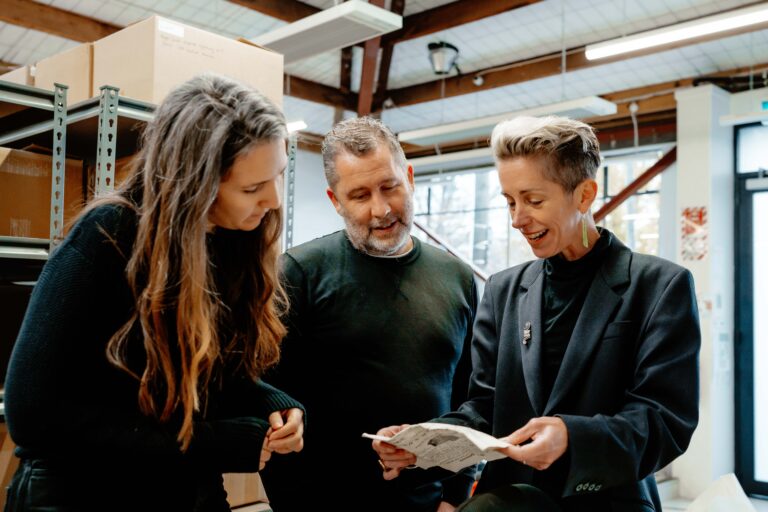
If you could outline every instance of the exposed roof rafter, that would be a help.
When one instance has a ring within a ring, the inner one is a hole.
[[[40,31],[75,41],[82,42],[90,42],[107,36],[123,28],[118,26],[30,0],[2,0],[2,7],[0,11],[0,21],[19,26]]]
[[[313,6],[297,0],[228,0],[232,3],[257,11],[261,13],[290,23],[319,12],[322,10]]]
[[[403,20],[403,28],[382,37],[382,44],[391,42],[396,43],[423,36],[499,14],[542,1],[543,0],[496,0],[489,2],[479,2],[475,0],[458,0],[447,4],[407,16]]]

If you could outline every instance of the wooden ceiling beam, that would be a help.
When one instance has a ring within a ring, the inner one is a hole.
[[[334,107],[339,107],[356,112],[357,106],[357,94],[352,92],[345,94],[336,88],[294,76],[286,75],[284,83],[284,92],[286,95]]]
[[[351,91],[351,75],[353,52],[352,46],[341,49],[340,70],[340,84],[339,89],[340,93],[346,97]],[[342,106],[336,105],[334,113],[334,125],[343,120],[344,110]]]
[[[30,0],[2,0],[2,7],[0,11],[0,21],[30,29],[36,30],[79,42],[88,42],[103,38],[117,31],[122,27]]]
[[[629,147],[633,144],[634,136],[634,128],[629,118],[619,118],[607,120],[594,117],[594,121],[590,123],[595,129],[602,151],[619,147]],[[676,137],[676,109],[652,114],[638,115],[638,134],[641,141],[661,142],[674,141]],[[489,147],[489,139],[484,139],[441,145],[441,155],[460,151]],[[436,155],[434,147],[417,146],[405,143],[402,145],[407,158],[425,157]]]
[[[378,62],[379,52],[381,45],[381,35],[365,41],[358,98],[358,102],[356,110],[358,116],[364,116],[370,114],[373,104],[373,98]],[[369,0],[369,4],[382,8],[384,7],[385,0]]]
[[[382,101],[387,92],[391,65],[394,49],[395,42],[391,40],[386,42],[382,36],[382,46],[379,66],[377,83],[375,89],[375,97],[376,101]],[[405,0],[392,0],[390,7],[390,11],[398,15],[403,15],[405,7]]]
[[[54,35],[81,42],[91,42],[107,36],[123,28],[88,17],[28,0],[2,0],[3,5],[0,11],[0,20],[15,25],[37,30]],[[313,102],[355,110],[356,96],[343,93],[335,88],[296,77],[285,77],[286,83],[290,80],[290,95]],[[0,61],[0,71],[8,71],[20,65]],[[291,12],[292,4],[283,0],[278,0],[274,4],[285,5],[286,12]],[[265,5],[271,2],[257,2]],[[295,0],[296,5],[302,3]]]
[[[290,23],[319,12],[322,10],[313,6],[297,0],[229,0],[230,2],[253,10],[274,18],[282,20]]]
[[[431,34],[443,30],[475,21],[539,2],[542,0],[497,0],[486,2],[479,2],[475,0],[458,0],[450,3],[407,16],[403,20],[403,28],[383,36],[382,45],[392,42],[397,43]]]
[[[19,65],[14,63],[1,60],[0,61],[0,74],[3,74],[16,69],[16,68],[20,67]]]
[[[387,97],[393,100],[395,106],[405,106],[473,93],[560,74],[562,58],[560,52],[553,54],[485,69],[470,73],[391,90],[387,92]],[[588,61],[585,56],[585,49],[581,47],[567,52],[566,59],[566,70],[571,71],[602,65],[605,61]],[[475,85],[472,78],[479,75],[484,79],[482,85]],[[381,108],[380,104],[375,108]]]
[[[479,70],[466,74],[387,91],[387,97],[391,99],[395,106],[404,106],[477,92],[556,75],[562,73],[562,55],[560,52]],[[762,24],[746,27],[723,34],[714,34],[705,38],[685,41],[670,47],[645,49],[628,55],[620,55],[609,58],[590,61],[586,58],[584,46],[566,50],[565,70],[569,72],[589,68],[644,55],[648,55],[674,47],[684,46],[733,35],[752,32],[766,27]],[[473,83],[473,77],[482,76],[483,84],[478,86]],[[373,108],[380,109],[382,103],[378,103]]]

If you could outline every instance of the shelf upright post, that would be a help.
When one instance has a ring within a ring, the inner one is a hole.
[[[66,157],[67,105],[67,86],[55,82],[54,87],[53,124],[53,150],[52,157],[50,227],[49,246],[49,255],[63,240],[63,226]]]
[[[293,245],[294,213],[295,185],[295,170],[297,147],[297,137],[296,133],[289,134],[288,145],[288,163],[285,172],[285,219],[284,250],[290,249]]]
[[[116,153],[116,147],[119,88],[107,85],[100,87],[100,94],[97,147],[95,186],[95,196],[99,196],[114,190],[114,181]]]

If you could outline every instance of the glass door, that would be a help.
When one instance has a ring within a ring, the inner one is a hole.
[[[737,330],[736,361],[736,385],[737,475],[748,494],[768,496],[768,171],[768,155],[764,149],[768,144],[768,126],[754,125],[737,130],[738,212],[736,227],[737,241],[736,245],[737,279],[736,326]]]

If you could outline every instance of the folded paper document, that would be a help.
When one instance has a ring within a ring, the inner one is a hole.
[[[409,426],[392,437],[381,436],[363,433],[363,437],[372,439],[381,440],[415,454],[417,458],[416,466],[425,469],[438,466],[455,472],[484,460],[490,461],[506,457],[496,448],[507,448],[509,444],[482,432],[466,427],[440,423],[422,423]]]

